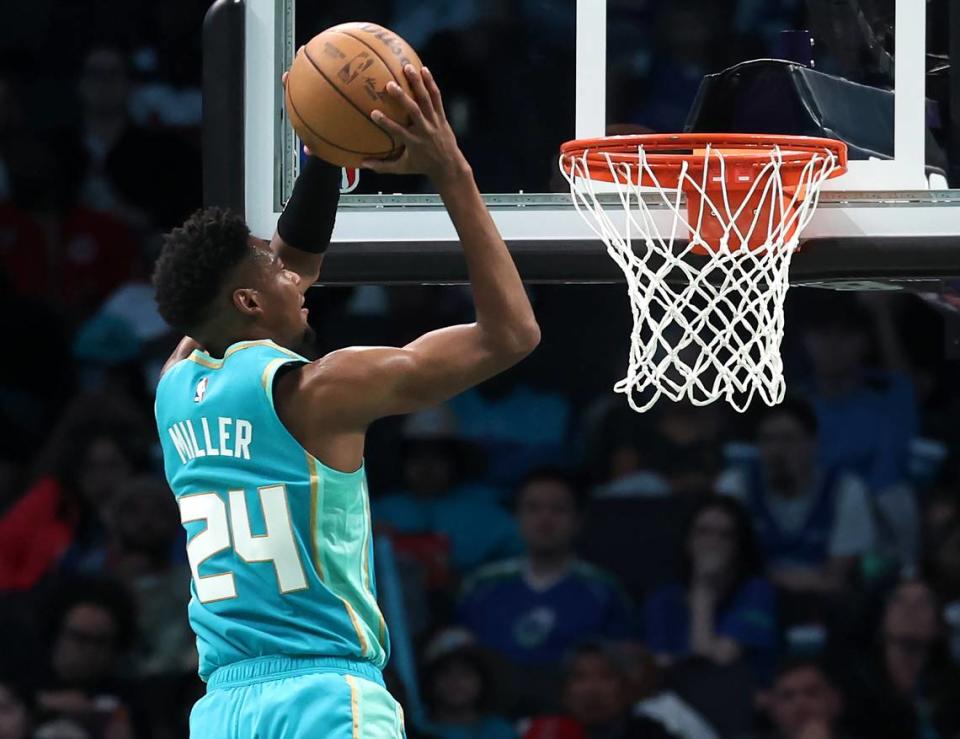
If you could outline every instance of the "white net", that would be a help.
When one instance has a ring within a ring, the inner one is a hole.
[[[784,301],[789,285],[789,267],[800,234],[814,212],[822,184],[837,167],[837,157],[829,150],[814,154],[791,179],[792,187],[784,187],[782,151],[776,147],[750,171],[754,181],[745,192],[727,194],[728,173],[723,151],[705,146],[702,163],[680,165],[678,186],[665,188],[641,145],[635,163],[604,156],[620,198],[601,198],[606,189],[591,179],[586,153],[561,161],[561,170],[569,181],[574,204],[626,276],[633,321],[627,374],[613,389],[626,395],[633,410],[646,411],[662,396],[701,406],[722,398],[742,413],[757,394],[768,406],[782,402],[786,390],[780,348],[784,326]],[[689,215],[683,193],[698,193],[702,199]],[[705,240],[701,231],[708,226],[719,233]],[[722,183],[720,197],[707,192]]]

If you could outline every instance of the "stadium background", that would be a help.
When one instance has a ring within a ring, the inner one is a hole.
[[[409,735],[453,737],[657,736],[655,724],[673,726],[679,736],[708,736],[676,722],[695,713],[724,737],[777,736],[785,705],[776,684],[807,665],[823,671],[845,708],[827,713],[836,736],[956,737],[960,731],[960,499],[954,455],[957,444],[956,339],[948,316],[914,296],[791,292],[784,352],[793,404],[789,412],[736,416],[719,407],[699,409],[663,404],[654,413],[635,417],[609,389],[623,370],[629,314],[620,286],[534,286],[530,290],[545,339],[536,353],[518,368],[434,412],[376,424],[366,454],[377,532],[391,544],[405,600],[406,626],[419,658],[419,687],[435,728]],[[0,737],[181,737],[191,703],[202,693],[185,608],[188,571],[176,508],[162,478],[151,411],[156,372],[176,341],[154,311],[148,276],[163,233],[200,205],[200,29],[206,2],[35,1],[6,12],[0,38],[0,319],[5,343],[0,400]],[[852,516],[831,503],[801,523],[801,533],[855,559],[855,567],[837,581],[821,545],[800,578],[784,562],[756,500],[719,517],[747,523],[733,538],[742,549],[760,532],[759,562],[730,575],[747,593],[728,591],[713,631],[741,644],[742,660],[690,647],[691,571],[698,556],[689,517],[721,493],[744,493],[756,468],[771,476],[837,470],[825,499],[862,500]],[[528,34],[532,19],[550,17],[552,2],[458,4],[432,0],[404,28],[458,105],[461,140],[486,191],[502,188],[504,173],[482,137],[483,91],[501,71],[487,59],[504,34]],[[349,344],[402,343],[435,326],[469,319],[469,295],[460,287],[313,289],[307,297],[321,352]],[[771,39],[742,29],[785,26],[803,3],[687,0],[680,3],[635,3],[654,29],[684,27],[683,45],[653,33],[644,43],[665,45],[656,58],[693,81],[734,59],[765,55]],[[661,84],[663,66],[631,72],[634,106],[617,112],[624,121],[658,130],[681,130],[690,89]],[[568,538],[584,563],[531,589],[521,575],[531,549],[546,564],[562,555]],[[530,122],[517,126],[515,146],[540,148],[555,135]],[[550,170],[523,173],[530,191],[550,191]],[[699,42],[725,23],[732,43],[722,48]],[[379,21],[388,23],[410,3],[384,1]],[[550,46],[555,66],[573,65],[572,48]],[[451,54],[469,29],[470,53]],[[815,438],[804,420],[809,407],[819,423]],[[399,698],[411,687],[389,676]],[[555,94],[547,75],[536,94]],[[475,714],[473,735],[457,723]],[[765,454],[754,442],[766,427]],[[943,5],[932,3],[933,31]]]

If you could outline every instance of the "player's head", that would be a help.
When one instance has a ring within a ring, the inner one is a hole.
[[[158,308],[161,315],[176,330],[193,338],[202,345],[219,349],[240,340],[270,339],[285,347],[299,349],[309,334],[299,276],[285,267],[266,241],[253,237],[243,219],[227,209],[206,208],[195,213],[181,226],[167,234],[153,277]]]
[[[542,468],[530,473],[519,487],[516,497],[516,510],[521,536],[529,553],[535,556],[558,556],[572,552],[574,541],[579,529],[580,515],[580,492],[578,482],[562,469]]]

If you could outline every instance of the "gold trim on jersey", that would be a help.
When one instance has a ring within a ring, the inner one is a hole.
[[[311,554],[318,576],[321,581],[325,579],[322,561],[322,554],[319,547],[318,534],[319,519],[318,515],[319,505],[319,477],[313,457],[309,453],[305,453],[309,473],[310,495],[310,522]]]
[[[361,656],[367,657],[369,648],[367,640],[363,632],[362,626],[358,617],[355,611],[347,599],[339,595],[336,596],[343,602],[346,609],[359,641],[359,645],[361,650]]]
[[[270,346],[286,354],[292,358],[298,359],[302,359],[299,355],[283,347],[268,339],[258,340],[239,342],[232,345],[226,350],[222,359],[217,359],[212,357],[198,349],[191,352],[187,359],[210,369],[220,369],[228,357],[242,350],[258,346]]]
[[[386,631],[385,620],[373,592],[370,575],[370,554],[372,527],[371,514],[369,504],[369,495],[366,480],[361,487],[364,506],[364,513],[366,520],[366,528],[362,552],[362,567],[365,592],[369,603],[377,615],[378,621],[378,637],[381,647],[385,647]]]
[[[306,459],[310,478],[310,533],[312,558],[319,578],[331,593],[342,602],[357,636],[362,656],[367,656],[368,650],[368,642],[357,614],[347,599],[341,596],[325,578],[325,571],[322,560],[322,552],[318,530],[320,522],[319,512],[321,507],[320,500],[320,482],[316,459],[305,450]]]

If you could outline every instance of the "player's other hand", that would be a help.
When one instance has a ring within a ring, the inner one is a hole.
[[[363,162],[362,166],[378,172],[401,174],[427,174],[438,186],[468,171],[468,166],[446,117],[440,92],[430,71],[425,67],[418,71],[410,64],[403,68],[413,93],[412,97],[393,81],[387,84],[387,93],[400,103],[409,115],[410,123],[405,126],[389,118],[381,110],[374,110],[371,114],[372,120],[391,135],[402,147],[401,154],[388,160],[372,159]]]

